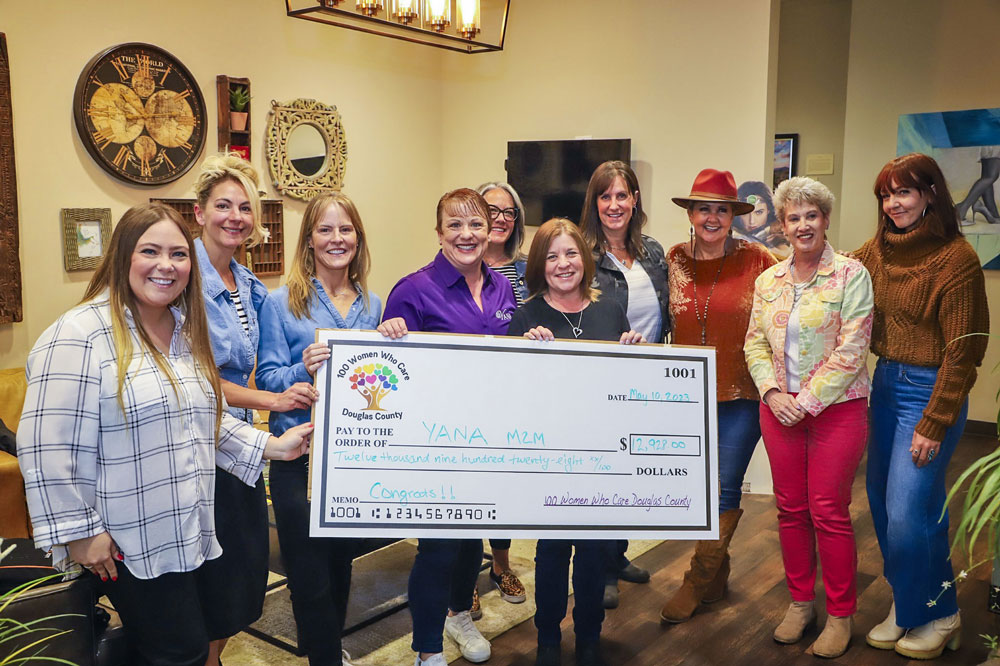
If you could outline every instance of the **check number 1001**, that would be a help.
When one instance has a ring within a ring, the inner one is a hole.
[[[696,379],[696,369],[693,367],[665,367],[665,378],[674,379]]]

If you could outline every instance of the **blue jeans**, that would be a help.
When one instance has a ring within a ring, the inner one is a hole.
[[[420,538],[418,542],[418,551],[409,577],[408,595],[413,627],[412,649],[417,652],[437,653],[443,651],[443,632],[445,620],[449,608],[456,612],[469,611],[472,600],[471,592],[475,586],[483,556],[482,539],[432,539]]]
[[[718,453],[719,461],[720,513],[739,508],[742,494],[742,486],[746,471],[761,435],[759,409],[760,401],[743,399],[718,402],[718,424],[719,434]]]
[[[537,542],[536,557],[536,581],[535,598],[537,610],[534,620],[537,628],[539,645],[558,645],[561,640],[560,623],[566,614],[568,591],[570,555],[573,550],[573,581],[575,602],[573,613],[576,642],[580,644],[598,643],[605,613],[603,605],[604,581],[599,573],[606,570],[609,555],[615,543],[602,540],[563,540],[541,539]]]
[[[880,359],[877,363],[870,402],[871,423],[867,472],[867,494],[884,563],[884,573],[893,591],[897,625],[910,629],[953,614],[958,610],[954,584],[942,592],[942,583],[954,579],[949,553],[948,524],[947,512],[940,521],[946,498],[945,475],[948,464],[964,428],[968,410],[968,400],[964,403],[954,424],[946,432],[938,453],[930,463],[918,469],[909,451],[914,431],[928,403],[937,377],[937,368],[922,367]],[[937,598],[933,607],[927,604]]]

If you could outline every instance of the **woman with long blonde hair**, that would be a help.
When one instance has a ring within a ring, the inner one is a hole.
[[[192,237],[176,211],[156,204],[130,208],[115,227],[107,254],[87,289],[82,303],[61,316],[37,341],[27,361],[28,388],[18,434],[18,448],[37,548],[52,549],[54,564],[61,569],[80,569],[103,580],[102,589],[120,614],[132,649],[129,664],[169,664],[201,666],[207,658],[209,641],[203,607],[208,600],[200,575],[205,563],[221,556],[212,508],[216,466],[250,486],[260,474],[264,458],[295,458],[305,453],[312,426],[306,423],[275,438],[223,412],[219,375],[213,361]]]
[[[280,393],[298,382],[312,381],[317,370],[330,356],[329,346],[314,342],[317,328],[375,329],[381,317],[381,304],[377,296],[366,289],[370,258],[364,227],[354,203],[345,194],[337,193],[316,196],[306,208],[287,284],[269,295],[261,312],[257,384],[263,389]],[[269,482],[281,549],[300,643],[312,666],[349,665],[349,656],[342,650],[341,639],[349,593],[353,557],[357,551],[355,539],[309,537],[309,504],[307,499],[308,459],[304,456],[295,460],[271,463]],[[308,408],[270,414],[270,432],[279,434],[310,419]]]

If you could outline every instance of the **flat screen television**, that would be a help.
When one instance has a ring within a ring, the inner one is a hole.
[[[526,209],[525,225],[536,226],[553,217],[562,216],[579,223],[588,183],[595,168],[605,161],[612,160],[630,161],[631,139],[581,139],[548,141],[509,141],[506,162],[507,180],[519,194]]]

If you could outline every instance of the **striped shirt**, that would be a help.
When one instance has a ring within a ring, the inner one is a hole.
[[[125,412],[119,407],[117,371],[108,298],[106,294],[67,312],[41,335],[27,358],[28,387],[17,435],[19,457],[37,548],[53,550],[53,564],[63,569],[70,565],[66,543],[108,532],[119,548],[130,571],[138,578],[149,579],[166,573],[191,571],[222,553],[215,536],[214,491],[216,465],[251,486],[260,475],[267,434],[225,413],[216,447],[214,393],[195,367],[188,342],[181,333],[182,314],[173,308],[175,324],[167,361],[178,382],[177,394],[150,354],[140,346],[131,312],[125,311],[134,349],[122,397]]]
[[[501,274],[511,283],[518,308],[524,304],[519,284],[522,280],[518,274],[517,269],[514,263],[510,263],[502,266],[491,266],[491,269]]]
[[[239,290],[228,291],[240,323],[248,335],[250,334],[249,319],[239,294]]]

